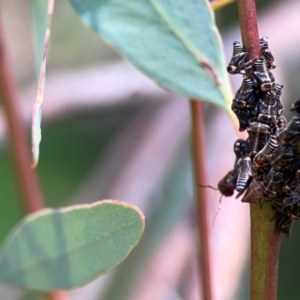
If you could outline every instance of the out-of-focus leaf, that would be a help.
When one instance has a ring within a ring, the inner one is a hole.
[[[217,10],[222,8],[236,1],[237,0],[213,0],[215,1],[211,1],[211,5],[213,9],[213,10]]]
[[[132,205],[112,200],[105,200],[89,205],[78,205],[60,209],[46,209],[25,218],[11,233],[4,244],[0,257],[0,281],[39,291],[48,291],[56,289],[71,289],[86,284],[94,279],[99,275],[111,269],[124,260],[139,241],[144,230],[144,216],[142,212]]]
[[[41,130],[42,110],[44,93],[45,77],[46,67],[47,53],[50,37],[52,19],[54,7],[55,0],[48,0],[47,11],[46,20],[47,18],[46,30],[45,30],[43,46],[42,56],[41,57],[40,45],[37,46],[37,61],[41,63],[40,68],[38,84],[36,101],[34,105],[32,119],[32,145],[33,161],[32,168],[36,167],[39,157],[39,147],[41,140]],[[44,13],[45,7],[44,0],[41,1],[43,2],[37,5],[34,1],[33,4],[37,8],[34,8],[34,15],[36,21],[41,21],[43,28],[45,21],[45,11]],[[40,40],[43,33],[36,31],[39,35],[36,39],[39,44],[42,42]],[[43,14],[38,17],[37,14]],[[40,26],[37,23],[35,27]]]
[[[111,110],[103,110],[95,108],[77,113],[51,123],[47,122],[44,129],[45,134],[41,148],[43,152],[43,158],[39,164],[38,169],[47,206],[54,207],[66,206],[66,201],[70,199],[76,190],[81,184],[96,162],[106,149],[115,135],[126,126],[128,122],[134,115],[138,113],[138,108],[124,107],[119,112],[115,109]],[[0,211],[1,226],[0,229],[0,243],[2,243],[5,237],[15,224],[22,218],[23,214],[18,192],[11,166],[8,151],[0,149],[0,172],[1,192],[0,203],[2,207]]]
[[[44,43],[46,30],[47,26],[47,18],[48,0],[31,0],[32,12],[32,22],[34,42],[35,57],[36,71],[36,75],[38,79],[40,71],[41,66],[44,47]]]
[[[208,0],[193,0],[189,1],[179,0],[175,1],[159,0],[109,0],[69,0],[85,23],[91,27],[105,39],[118,49],[126,58],[143,72],[154,79],[165,88],[192,98],[198,99],[215,104],[230,112],[230,98],[228,77],[226,71],[222,45]]]

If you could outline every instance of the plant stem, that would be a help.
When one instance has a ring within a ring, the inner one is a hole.
[[[18,105],[17,89],[9,63],[6,47],[2,20],[0,15],[0,98],[1,98],[7,121],[11,156],[14,166],[17,179],[21,194],[22,203],[25,209],[26,213],[32,213],[45,207],[38,178],[35,169],[30,169],[31,157],[26,139],[26,132]],[[61,291],[54,291],[46,294],[46,298],[53,300],[68,300],[68,293]]]
[[[257,21],[256,9],[255,0],[238,0],[238,7],[240,23],[241,33],[242,37],[243,45],[246,50],[249,50],[248,59],[256,59],[261,56],[261,52],[259,40],[258,26]]]
[[[26,133],[18,105],[17,91],[12,72],[8,62],[8,58],[5,41],[2,21],[0,18],[0,94],[7,121],[11,156],[13,161],[20,191],[22,196],[23,204],[27,213],[32,213],[44,207],[43,198],[37,176],[35,171],[29,168],[31,162],[30,158],[30,154],[26,140]]]
[[[192,119],[192,139],[193,161],[197,191],[196,193],[197,211],[197,219],[199,238],[199,270],[201,274],[203,300],[212,300],[211,270],[210,261],[209,232],[208,220],[207,197],[206,189],[199,187],[199,183],[206,184],[205,152],[204,150],[205,146],[204,133],[204,104],[199,101],[190,100],[191,113]]]
[[[281,238],[281,234],[275,231],[275,221],[269,221],[274,218],[275,212],[272,208],[272,202],[264,202],[261,208],[259,203],[250,204],[251,222],[251,251],[250,284],[250,300],[272,300],[277,299],[278,269]]]
[[[272,202],[264,203],[260,208],[260,204],[254,203],[250,203],[251,219],[251,269],[250,276],[250,300],[277,300],[278,271],[279,257],[281,239],[281,234],[276,232],[276,222],[269,221],[274,217],[275,212],[272,208],[273,200]],[[253,61],[261,56],[261,51],[259,42],[259,38],[255,0],[238,0],[238,5],[242,38],[244,49],[250,49],[248,59],[252,59]]]

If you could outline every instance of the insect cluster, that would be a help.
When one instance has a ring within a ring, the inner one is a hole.
[[[270,70],[276,67],[274,58],[269,48],[267,37],[262,37],[260,41],[262,56],[255,61],[245,61],[249,51],[245,50],[239,42],[233,42],[233,55],[226,70],[231,74],[242,74],[243,78],[241,86],[236,93],[232,103],[232,109],[239,121],[239,131],[247,130],[248,134],[247,140],[238,139],[234,144],[234,151],[236,158],[233,169],[219,182],[218,187],[223,196],[232,196],[235,190],[239,192],[238,196],[244,194],[242,201],[251,203],[275,200],[273,208],[277,211],[276,221],[278,230],[289,236],[291,231],[293,220],[300,220],[300,161],[297,151],[297,147],[300,143],[300,100],[294,103],[291,110],[296,114],[288,124],[283,114],[283,106],[280,99],[282,93],[283,85],[277,82]],[[246,75],[247,70],[250,75]]]

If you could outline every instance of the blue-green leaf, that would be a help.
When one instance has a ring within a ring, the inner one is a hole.
[[[84,22],[120,51],[127,59],[143,72],[154,79],[165,88],[192,98],[210,102],[223,108],[228,112],[230,111],[230,90],[221,41],[214,21],[214,17],[208,0],[178,0],[174,1],[168,0],[69,0]]]
[[[139,241],[144,230],[144,216],[141,211],[132,205],[112,200],[103,200],[90,205],[78,205],[61,209],[46,209],[26,217],[9,235],[0,254],[0,281],[39,291],[49,291],[57,289],[70,289],[84,285],[93,280],[102,273],[111,269],[124,260]]]
[[[31,167],[36,167],[39,157],[39,147],[41,140],[41,128],[42,112],[44,93],[45,79],[47,52],[50,38],[51,26],[55,0],[47,0],[47,10],[45,0],[32,0],[33,11],[33,15],[35,32],[36,48],[36,67],[38,70],[38,64],[40,67],[36,101],[33,109],[32,124],[32,145],[33,163]]]

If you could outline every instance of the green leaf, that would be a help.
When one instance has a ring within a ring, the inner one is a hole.
[[[208,1],[204,0],[178,0],[174,1],[168,0],[69,0],[84,22],[120,51],[127,59],[143,72],[154,79],[165,88],[189,97],[213,103],[229,112],[231,99],[229,84],[221,41],[214,20],[213,14]]]
[[[40,71],[41,66],[44,47],[45,33],[46,33],[48,14],[47,15],[48,4],[48,0],[31,0],[32,14],[32,22],[34,42],[35,55],[36,75],[38,79]]]
[[[144,217],[141,211],[132,205],[112,200],[103,200],[90,205],[78,205],[60,209],[46,209],[26,217],[8,236],[0,255],[0,281],[39,291],[48,291],[56,289],[70,289],[84,285],[93,280],[99,275],[111,269],[124,260],[139,241],[144,229]]]
[[[37,46],[36,61],[41,64],[40,67],[39,77],[37,91],[37,95],[33,110],[32,123],[32,147],[33,161],[32,168],[36,167],[38,162],[39,156],[39,148],[41,140],[41,131],[42,111],[44,95],[45,78],[47,55],[48,48],[50,37],[52,19],[55,0],[48,0],[47,7],[47,11],[45,0],[38,1],[40,2],[34,1],[32,2],[34,22],[35,24],[35,36]],[[44,35],[43,51],[41,51],[41,40]],[[45,29],[45,12],[47,20]],[[42,29],[46,31],[43,36]],[[41,28],[38,28],[40,24]]]

